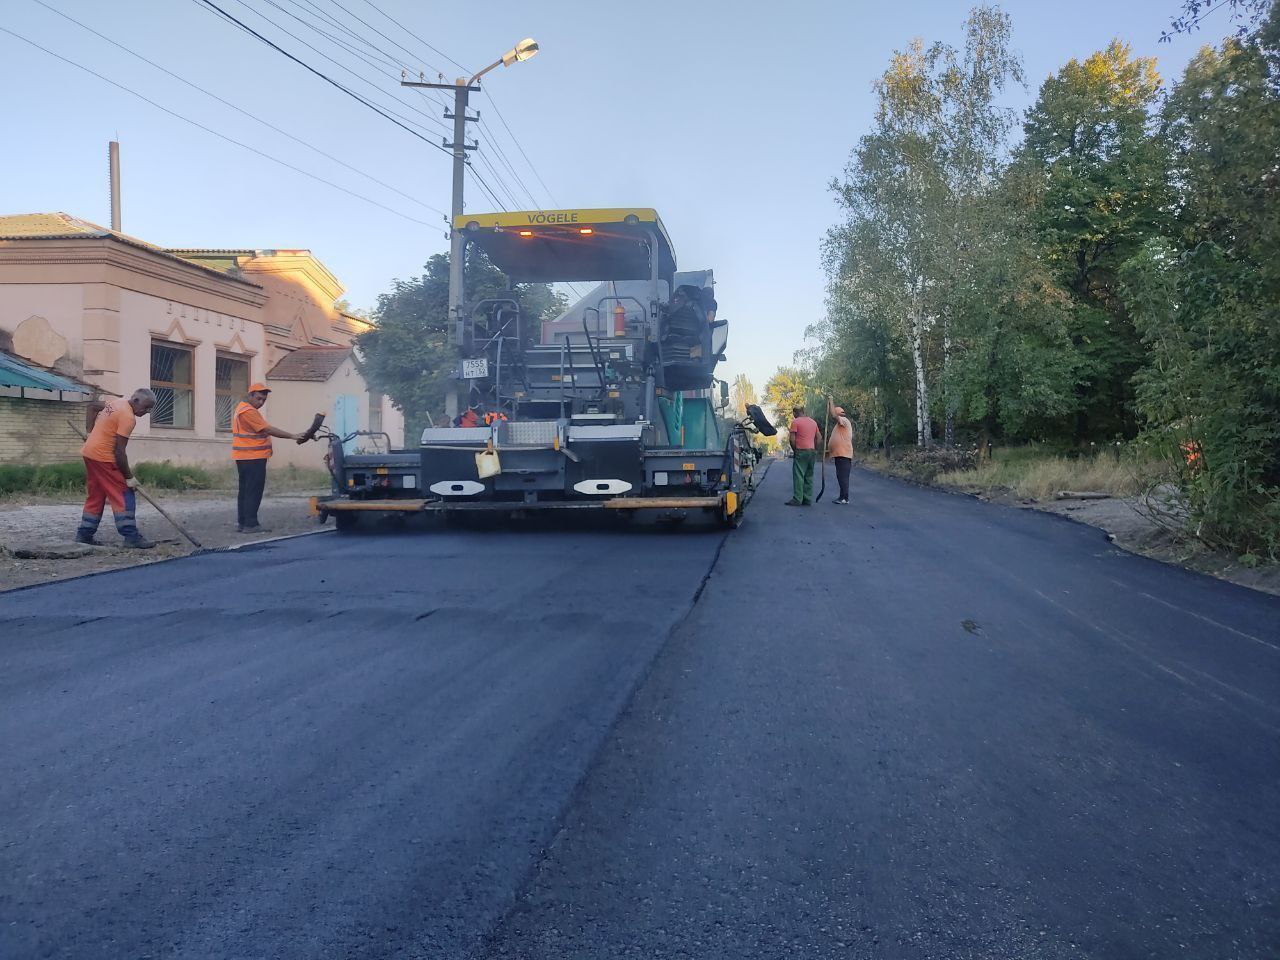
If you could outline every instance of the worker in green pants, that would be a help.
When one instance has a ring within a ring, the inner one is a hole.
[[[817,443],[820,433],[818,425],[814,419],[807,416],[803,407],[795,407],[793,411],[793,419],[789,429],[789,442],[793,452],[793,495],[791,500],[787,501],[787,505],[802,506],[811,506],[814,501],[813,481],[817,452]]]

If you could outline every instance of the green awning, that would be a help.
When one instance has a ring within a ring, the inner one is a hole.
[[[7,387],[28,388],[90,395],[94,392],[91,388],[25,363],[0,352],[0,386]]]

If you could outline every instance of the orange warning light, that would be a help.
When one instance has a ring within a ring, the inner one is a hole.
[[[518,232],[520,237],[533,237],[533,231],[529,230],[520,230]]]
[[[585,227],[578,230],[581,235],[588,236],[594,234],[594,228]]]

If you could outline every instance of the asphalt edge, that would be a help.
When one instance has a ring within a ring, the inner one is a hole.
[[[0,602],[6,596],[20,592],[58,585],[139,568],[147,568],[213,554],[233,552],[313,535],[336,532],[335,528],[323,528],[220,547],[216,547],[193,549],[190,553],[83,573],[63,578],[18,586],[0,590]]]

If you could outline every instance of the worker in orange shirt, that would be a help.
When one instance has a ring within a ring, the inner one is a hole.
[[[271,389],[261,383],[254,383],[250,387],[245,399],[238,404],[232,419],[232,455],[238,472],[237,531],[243,533],[255,533],[268,532],[259,523],[258,512],[265,488],[267,462],[272,455],[272,438],[299,440],[299,435],[274,427],[267,422],[260,411],[268,398]]]
[[[827,456],[833,460],[839,488],[839,496],[832,502],[837,505],[845,505],[849,503],[850,488],[849,484],[852,464],[854,435],[852,424],[843,407],[835,405],[832,397],[828,395],[828,416],[834,423],[826,446]]]
[[[116,528],[128,547],[150,550],[155,545],[140,534],[135,519],[137,481],[132,471],[125,451],[138,417],[149,415],[157,400],[150,389],[142,388],[134,392],[128,400],[93,401],[86,412],[87,438],[80,452],[85,462],[87,493],[76,541],[96,546],[95,536],[107,501],[111,503]]]

